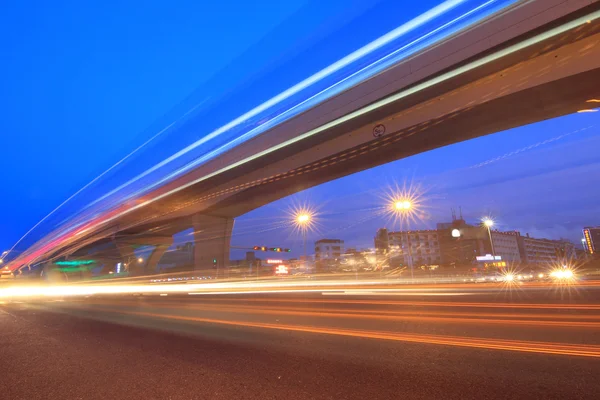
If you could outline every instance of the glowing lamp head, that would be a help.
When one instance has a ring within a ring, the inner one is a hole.
[[[406,211],[411,209],[412,205],[410,201],[406,200],[399,200],[401,201],[396,201],[394,204],[394,208],[399,211]]]
[[[298,223],[303,224],[305,224],[309,222],[310,220],[310,215],[308,214],[301,214],[297,216],[297,219]]]
[[[138,263],[142,263],[144,260],[144,259],[140,257],[140,258],[137,259]]]
[[[494,225],[494,221],[488,218],[487,218],[483,220],[483,224],[487,227],[489,228],[493,226]]]

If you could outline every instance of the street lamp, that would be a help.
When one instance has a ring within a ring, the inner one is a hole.
[[[143,263],[144,259],[140,257],[137,259],[138,263]]]
[[[310,215],[308,214],[299,214],[297,217],[297,222],[301,225],[305,225],[309,223],[310,219]]]
[[[298,227],[302,232],[303,236],[303,242],[304,250],[305,264],[306,266],[307,256],[306,235],[312,219],[312,214],[307,211],[301,211],[296,214],[295,218],[295,222]]]
[[[483,221],[484,226],[487,228],[489,238],[491,246],[492,257],[493,257],[495,261],[495,254],[493,240],[491,234],[491,229],[494,225],[494,221],[492,219],[488,218],[484,218]]]
[[[412,203],[408,200],[399,200],[394,203],[394,208],[399,211],[409,211],[412,207]]]

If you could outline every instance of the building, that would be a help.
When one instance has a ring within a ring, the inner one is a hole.
[[[600,227],[585,227],[583,230],[583,241],[584,248],[588,254],[597,256],[598,253],[600,253]]]
[[[389,247],[389,239],[388,230],[385,228],[380,228],[377,232],[374,239],[374,243],[375,249],[378,255],[383,255],[388,253]]]
[[[416,230],[414,231],[408,231],[390,232],[388,235],[390,248],[393,254],[396,249],[398,253],[398,257],[402,260],[402,264],[410,267],[417,268],[421,266],[438,265],[441,263],[441,255],[437,230]]]
[[[493,247],[493,256],[501,256],[501,260],[507,263],[507,265],[517,265],[521,263],[521,255],[519,245],[520,232],[516,231],[505,232],[495,231],[490,231]]]
[[[375,245],[377,257],[381,260],[386,259],[390,266],[400,265],[416,267],[427,265],[437,265],[441,263],[441,258],[438,231],[434,230],[423,230],[407,231],[389,232],[386,228],[378,229],[375,239]]]
[[[440,246],[441,264],[447,267],[456,268],[468,267],[476,265],[476,257],[492,253],[488,234],[486,229],[479,226],[468,225],[462,217],[457,219],[453,214],[453,221],[448,223],[441,223],[437,224],[437,229]]]
[[[519,247],[522,262],[531,266],[549,266],[563,263],[568,260],[573,260],[576,256],[574,244],[566,240],[556,240],[533,238],[527,234],[519,237]]]
[[[321,239],[315,242],[315,261],[317,272],[324,272],[329,271],[339,265],[341,257],[344,252],[344,241],[339,239]]]
[[[498,231],[488,231],[487,227],[480,225],[469,225],[460,215],[458,219],[453,211],[452,222],[438,223],[436,230],[427,230],[390,232],[384,228],[378,230],[374,240],[378,264],[385,263],[391,266],[402,265],[417,267],[428,265],[439,265],[455,269],[490,268],[516,267],[520,265],[543,266],[567,262],[577,259],[575,245],[567,240],[554,240],[533,238],[528,235],[523,236],[517,231],[502,232]],[[584,228],[584,238],[590,251],[600,253],[600,228]]]
[[[359,251],[355,248],[347,248],[345,252],[342,254],[340,262],[340,268],[344,271],[354,271],[373,270],[375,263],[376,259],[374,250],[368,249],[363,249]]]

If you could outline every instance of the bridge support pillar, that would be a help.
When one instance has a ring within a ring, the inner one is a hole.
[[[205,271],[208,275],[217,276],[224,276],[226,268],[229,268],[230,243],[234,222],[233,218],[213,216],[200,214],[196,214],[192,216],[192,224],[194,233],[194,261],[195,269]]]
[[[143,235],[128,235],[115,238],[114,242],[121,255],[122,260],[126,263],[130,275],[147,275],[156,273],[159,261],[167,250],[173,243],[173,236]],[[148,255],[139,259],[135,256],[135,249],[144,246],[154,246],[152,252]]]

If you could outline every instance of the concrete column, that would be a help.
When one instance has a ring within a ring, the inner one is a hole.
[[[200,214],[196,214],[192,216],[192,225],[194,233],[194,259],[195,269],[205,271],[208,275],[216,276],[218,268],[219,276],[225,276],[226,268],[229,268],[230,244],[234,222],[234,218],[212,216]],[[216,260],[216,268],[214,268],[213,260]]]
[[[146,274],[156,274],[157,272],[158,264],[160,260],[172,243],[171,239],[171,244],[167,245],[168,244],[160,244],[156,245],[154,249],[144,262],[144,270]]]
[[[140,275],[153,274],[157,272],[158,263],[166,251],[173,243],[173,236],[143,235],[128,235],[115,238],[114,242],[121,255],[123,262],[128,263],[127,267],[130,275]],[[142,246],[153,246],[154,248],[150,255],[145,257],[143,261],[139,263],[135,254],[135,249]]]

